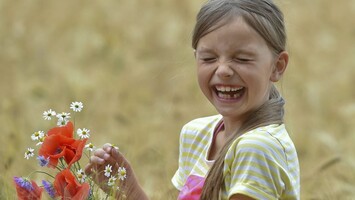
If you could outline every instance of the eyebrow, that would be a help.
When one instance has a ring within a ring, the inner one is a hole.
[[[197,48],[196,51],[196,53],[212,53],[215,51],[209,48],[203,47],[200,48],[202,49]]]
[[[255,56],[256,54],[253,49],[249,49],[244,48],[240,49],[236,49],[234,53],[235,54],[241,54],[249,56]],[[200,54],[207,53],[214,53],[216,52],[212,49],[204,47],[201,47],[201,49],[197,49],[196,52],[196,53]]]

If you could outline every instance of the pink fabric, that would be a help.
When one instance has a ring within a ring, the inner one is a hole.
[[[183,187],[180,192],[178,198],[178,200],[199,200],[201,195],[203,186],[206,178],[195,175],[190,175],[187,179],[184,186]],[[224,125],[223,120],[217,127],[214,132],[212,142],[213,143],[217,134],[224,129]]]
[[[213,138],[212,143],[214,142],[216,136],[220,131],[224,130],[224,123],[222,120],[221,123],[218,125],[213,134]]]
[[[187,179],[185,184],[179,194],[178,199],[179,200],[199,200],[201,194],[205,179],[206,178],[195,175],[190,175]]]

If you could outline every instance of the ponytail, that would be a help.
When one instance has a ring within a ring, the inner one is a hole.
[[[235,139],[239,137],[240,135],[256,128],[272,124],[283,124],[284,108],[284,100],[274,85],[273,84],[270,92],[269,99],[265,103],[256,110],[249,114],[248,118],[243,123],[238,131],[234,135],[231,139],[228,140],[220,152],[219,156],[215,161],[208,174],[205,181],[200,199],[201,200],[215,200],[219,199],[219,193],[221,189],[222,184],[224,184],[224,178],[223,174],[224,164],[224,160],[229,148]]]

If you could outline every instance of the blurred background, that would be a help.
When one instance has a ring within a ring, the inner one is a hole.
[[[173,199],[171,193],[174,189],[169,181],[177,168],[179,132],[182,126],[192,119],[217,113],[199,91],[195,75],[195,64],[190,42],[195,16],[204,0],[133,0],[77,1],[67,0],[56,1],[40,0],[22,1],[16,0],[0,0],[0,134],[3,142],[0,146],[0,199],[15,199],[12,176],[24,176],[38,168],[35,159],[27,160],[23,158],[26,148],[36,146],[30,137],[34,131],[50,129],[55,123],[42,120],[42,113],[50,108],[60,112],[69,112],[69,104],[73,101],[82,101],[85,109],[76,116],[77,127],[85,127],[91,130],[91,141],[96,147],[108,142],[116,144],[131,162],[142,185],[152,199]],[[290,53],[290,62],[284,78],[278,86],[286,100],[286,123],[297,148],[301,167],[302,199],[355,199],[355,135],[353,131],[355,127],[355,44],[355,0],[334,1],[328,0],[279,0],[275,2],[283,9],[288,31],[288,49]]]

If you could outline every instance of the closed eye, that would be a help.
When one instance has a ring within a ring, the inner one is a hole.
[[[243,58],[236,58],[235,60],[238,62],[244,62],[242,63],[253,61],[251,59]]]
[[[216,58],[210,57],[206,58],[201,58],[202,61],[207,62],[207,63],[216,61]]]

